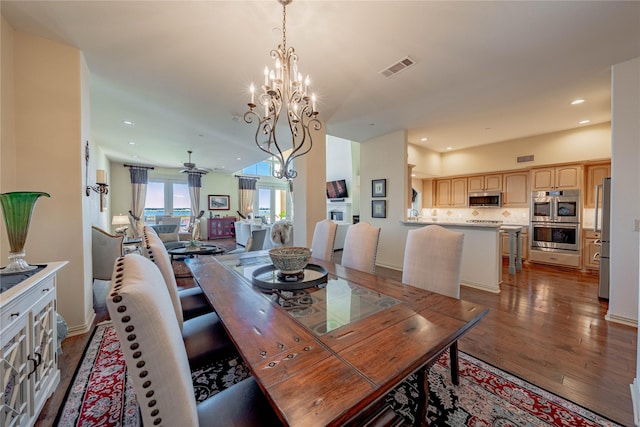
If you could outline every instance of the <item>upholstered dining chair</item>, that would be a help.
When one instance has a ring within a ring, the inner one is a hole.
[[[181,330],[184,343],[189,359],[189,363],[193,369],[200,367],[211,361],[236,353],[237,351],[227,334],[219,318],[210,305],[199,287],[178,291],[175,278],[172,269],[169,255],[162,242],[152,230],[145,226],[143,230],[143,255],[151,261],[158,269],[163,280],[156,282],[165,286],[156,286],[167,290],[170,296],[175,317]],[[185,318],[183,308],[183,300],[185,305],[193,308],[192,312],[205,310],[203,308],[195,309],[193,307],[207,305],[208,312],[193,317]],[[180,296],[191,289],[195,290],[188,293],[182,297]]]
[[[165,315],[173,309],[168,290],[155,284],[163,278],[151,261],[137,254],[129,254],[117,260],[115,267],[116,276],[112,282],[107,300],[107,307],[120,343],[126,364],[131,376],[144,425],[185,426],[277,426],[281,424],[253,377],[246,379],[199,403],[196,402],[187,353],[181,338],[180,327],[175,317]]]
[[[243,248],[239,248],[226,252],[228,254],[242,253],[245,252],[258,251],[263,249],[267,231],[268,231],[265,227],[260,229],[255,229],[251,230],[251,236],[246,243],[246,246]]]
[[[460,293],[460,280],[464,234],[446,229],[437,225],[430,225],[408,231],[404,255],[402,282],[410,285],[455,298],[459,299]],[[452,380],[454,384],[458,385],[458,348],[456,340],[450,347],[450,362]]]
[[[92,271],[93,279],[108,281],[111,280],[114,264],[116,259],[123,255],[123,245],[124,235],[112,235],[97,227],[92,226]]]
[[[338,225],[333,221],[326,219],[316,223],[312,239],[311,252],[311,256],[327,261],[332,261],[333,251]]]
[[[349,227],[346,234],[344,247],[342,257],[342,265],[346,267],[373,274],[375,273],[375,263],[380,232],[380,227],[376,227],[366,222],[360,222]]]

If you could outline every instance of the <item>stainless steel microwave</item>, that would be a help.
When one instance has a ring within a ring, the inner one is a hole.
[[[468,193],[468,207],[501,207],[501,192],[479,192],[477,193]]]

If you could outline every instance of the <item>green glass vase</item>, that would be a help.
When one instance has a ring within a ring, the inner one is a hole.
[[[0,274],[9,274],[25,272],[37,268],[34,266],[30,266],[24,259],[25,255],[24,248],[33,209],[38,198],[42,196],[50,197],[49,193],[39,192],[10,192],[0,194],[0,202],[5,222],[7,234],[10,246],[9,263],[6,267],[0,270]]]

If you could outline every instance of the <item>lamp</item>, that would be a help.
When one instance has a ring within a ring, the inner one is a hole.
[[[116,227],[114,230],[116,234],[120,234],[125,235],[129,225],[130,224],[128,216],[124,215],[114,215],[112,218],[112,222],[111,224]]]
[[[312,148],[312,137],[310,131],[310,127],[316,130],[321,129],[321,122],[317,120],[316,95],[311,90],[309,75],[303,80],[302,75],[299,71],[297,62],[298,58],[293,47],[286,48],[286,6],[294,0],[276,0],[283,5],[282,44],[270,52],[271,58],[275,61],[273,70],[265,66],[264,73],[264,84],[261,92],[258,96],[258,104],[264,107],[256,111],[255,88],[252,82],[250,89],[250,96],[249,109],[244,115],[245,123],[252,124],[255,118],[258,122],[254,140],[259,149],[272,156],[276,162],[273,172],[273,176],[280,179],[285,177],[292,186],[292,179],[298,175],[293,166],[293,160],[297,157],[307,154]],[[282,117],[287,120],[291,136],[291,147],[285,149],[278,141],[276,129],[284,108],[285,113]]]

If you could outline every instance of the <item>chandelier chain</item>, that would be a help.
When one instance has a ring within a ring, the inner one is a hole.
[[[283,3],[283,27],[282,31],[283,37],[283,47],[286,52],[286,3]]]

